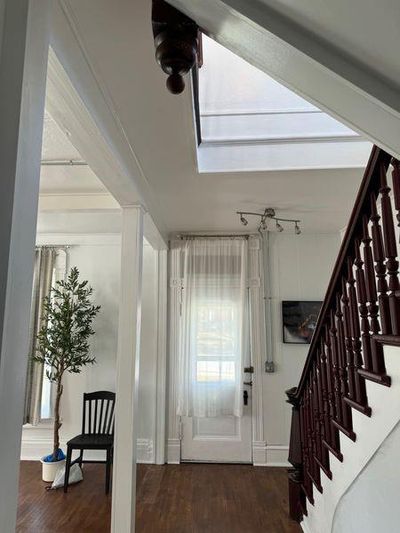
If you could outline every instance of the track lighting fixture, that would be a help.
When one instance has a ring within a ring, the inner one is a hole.
[[[240,222],[245,226],[249,225],[247,220],[244,215],[248,215],[260,217],[260,221],[258,227],[258,231],[268,231],[268,220],[275,220],[276,224],[276,230],[281,233],[285,229],[282,225],[281,222],[294,224],[294,231],[296,235],[301,235],[300,220],[296,219],[288,219],[277,217],[274,208],[265,208],[264,212],[260,213],[252,212],[237,211],[237,213],[240,217]]]

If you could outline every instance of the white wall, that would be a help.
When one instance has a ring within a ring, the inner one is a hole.
[[[341,463],[330,453],[330,469],[332,473],[332,481],[321,471],[321,483],[324,493],[314,490],[314,505],[307,504],[308,516],[304,517],[302,524],[303,530],[309,533],[331,533],[336,509],[344,495],[343,503],[349,524],[354,524],[348,513],[348,497],[354,505],[351,511],[358,520],[364,513],[362,525],[367,523],[364,519],[376,512],[382,520],[375,523],[371,517],[370,529],[362,526],[355,529],[340,529],[339,526],[342,522],[340,506],[338,512],[338,524],[334,529],[335,533],[344,533],[357,532],[374,533],[378,531],[390,533],[399,529],[384,528],[391,525],[395,510],[393,508],[390,517],[384,517],[382,501],[380,510],[370,507],[367,499],[361,499],[363,490],[357,491],[357,483],[353,485],[354,480],[361,474],[361,484],[374,478],[374,482],[369,485],[370,498],[375,490],[387,498],[391,497],[390,492],[393,482],[388,476],[390,471],[397,473],[396,461],[398,448],[392,453],[391,444],[381,446],[394,428],[398,426],[400,415],[400,348],[388,346],[384,348],[386,371],[393,381],[390,388],[366,380],[368,402],[372,410],[371,419],[356,410],[352,409],[353,427],[358,439],[354,442],[340,433],[340,448],[344,459]],[[368,463],[377,451],[373,462],[378,461],[369,474]],[[379,472],[377,466],[381,460],[385,464],[384,469]],[[393,507],[398,506],[397,501],[393,499]],[[358,506],[362,506],[362,512],[357,513]],[[380,527],[371,527],[379,523]],[[387,457],[379,457],[389,455],[391,460]],[[349,489],[348,496],[344,496]],[[397,491],[392,495],[395,498]]]
[[[332,533],[375,533],[379,531],[386,533],[398,533],[400,520],[400,507],[397,502],[400,489],[400,466],[398,460],[398,451],[400,447],[400,425],[398,424],[369,462],[339,503],[334,517]]]
[[[101,305],[101,310],[94,322],[95,335],[91,338],[91,349],[96,358],[96,364],[84,368],[81,374],[66,374],[64,382],[64,390],[61,406],[61,414],[63,422],[61,430],[61,442],[64,447],[67,440],[80,433],[83,393],[98,390],[115,390],[118,322],[118,310],[120,283],[120,236],[115,234],[103,235],[95,234],[67,235],[65,231],[59,234],[38,235],[38,244],[55,243],[60,244],[74,242],[68,250],[67,267],[77,266],[82,279],[87,279],[94,290],[94,303]],[[157,337],[155,329],[157,317],[157,254],[150,245],[146,244],[144,250],[141,356],[139,378],[139,424],[138,461],[153,462],[155,433]],[[52,433],[51,424],[43,423],[36,427],[25,426],[23,429],[21,459],[36,459],[51,452]],[[93,213],[90,218],[100,219],[101,215]],[[51,228],[51,220],[58,219],[58,215],[54,213],[49,222]],[[91,226],[96,227],[96,220],[91,220]],[[45,229],[50,228],[46,222]]]
[[[282,325],[281,304],[282,300],[323,300],[338,252],[340,243],[339,234],[302,234],[298,236],[286,233],[280,234],[273,233],[270,241],[272,310],[274,359],[276,369],[274,374],[263,374],[264,422],[265,439],[267,443],[267,456],[268,464],[283,464],[287,462],[291,415],[291,407],[286,402],[285,391],[298,384],[308,350],[309,345],[293,344],[283,344],[282,339]]]

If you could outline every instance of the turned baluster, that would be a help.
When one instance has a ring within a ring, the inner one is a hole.
[[[315,399],[313,394],[312,385],[313,376],[311,372],[310,376],[310,380],[308,384],[308,390],[307,392],[309,400],[309,420],[311,431],[311,458],[310,456],[311,464],[312,478],[317,489],[321,491],[320,478],[320,471],[318,463],[317,465],[316,457],[318,457],[317,442],[317,428],[316,419],[315,412],[316,414]]]
[[[311,374],[311,395],[313,407],[313,416],[315,432],[315,456],[320,462],[322,457],[321,438],[320,418],[319,413],[319,407],[317,387],[317,383],[316,368],[314,364]]]
[[[331,310],[330,323],[330,335],[331,343],[330,341],[331,350],[332,368],[334,391],[335,416],[335,420],[341,425],[343,420],[342,413],[342,406],[340,390],[340,385],[339,370],[337,352],[337,331],[334,317],[333,310]]]
[[[364,367],[368,372],[372,371],[371,337],[370,336],[367,301],[365,280],[364,265],[361,255],[360,247],[361,245],[359,240],[356,240],[355,245],[355,259],[354,263],[356,267],[356,282],[357,292],[358,310],[360,318],[361,328],[361,337],[362,351]]]
[[[305,442],[305,460],[307,468],[306,469],[308,477],[312,477],[312,463],[311,459],[312,455],[312,447],[311,430],[309,420],[309,401],[307,391],[307,384],[303,392],[304,397],[304,418]]]
[[[399,276],[398,278],[399,263],[397,259],[397,249],[391,201],[389,194],[391,190],[387,183],[386,170],[382,163],[380,175],[380,187],[383,233],[385,246],[386,264],[389,282],[389,301],[392,333],[395,335],[400,335],[400,303],[398,295],[399,293]]]
[[[342,277],[342,296],[343,318],[344,338],[344,342],[346,354],[347,379],[348,387],[348,397],[353,400],[355,399],[355,371],[353,347],[352,342],[349,303],[349,299],[347,291],[347,285],[346,280]]]
[[[349,297],[350,319],[350,325],[352,341],[354,368],[354,379],[355,397],[354,399],[357,404],[365,408],[367,407],[367,398],[365,381],[359,374],[358,370],[362,368],[363,362],[361,350],[362,346],[361,338],[359,312],[357,302],[355,285],[356,281],[354,274],[352,262],[349,257],[347,262],[348,274],[348,282],[349,286],[348,293]]]
[[[303,397],[301,401],[301,409],[300,413],[302,440],[303,463],[304,465],[303,481],[306,494],[309,500],[312,501],[312,486],[310,476],[311,472],[310,471],[309,446],[309,430],[307,420],[307,403],[305,391],[303,393]]]
[[[329,442],[330,438],[326,434],[326,421],[327,401],[324,389],[326,385],[324,377],[323,361],[324,353],[324,347],[323,338],[321,337],[319,354],[318,355],[316,365],[316,372],[317,378],[316,382],[319,411],[320,439],[320,444],[321,462],[325,472],[329,476],[331,475],[329,469],[329,454],[323,442]]]
[[[370,217],[372,224],[371,231],[372,235],[373,255],[375,263],[375,269],[377,281],[378,298],[381,327],[382,334],[390,334],[392,330],[390,314],[388,291],[388,286],[386,278],[386,272],[385,255],[383,242],[382,229],[379,222],[381,218],[377,211],[376,198],[375,194],[371,192],[371,217]]]
[[[363,234],[362,241],[364,245],[363,254],[366,289],[369,324],[370,333],[372,336],[380,333],[380,327],[378,318],[379,308],[377,301],[377,296],[374,267],[371,246],[371,240],[368,229],[368,219],[364,214],[363,221]],[[383,349],[381,344],[378,344],[372,337],[371,345],[372,373],[378,376],[386,375],[383,357]]]
[[[348,387],[346,367],[345,342],[344,341],[343,316],[341,309],[341,297],[339,293],[336,296],[336,314],[337,342],[337,355],[340,385],[340,391],[342,407],[342,425],[346,430],[350,431],[352,427],[351,408],[343,401],[348,395]]]
[[[328,326],[326,324],[324,333],[325,355],[325,368],[326,372],[327,394],[329,410],[327,414],[326,427],[327,425],[326,433],[327,439],[329,435],[329,439],[327,442],[332,452],[337,456],[340,452],[340,444],[338,430],[332,423],[333,420],[337,419],[336,413],[334,380],[333,373],[333,366],[331,348],[331,334]]]
[[[324,336],[322,336],[321,341],[321,358],[320,362],[321,390],[323,413],[324,437],[325,441],[330,445],[332,440],[331,436],[330,413],[330,408],[329,389],[327,373],[327,360],[326,347],[324,339]]]

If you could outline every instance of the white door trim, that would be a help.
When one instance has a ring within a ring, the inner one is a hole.
[[[251,338],[252,356],[252,363],[254,367],[252,394],[252,461],[255,466],[265,466],[267,462],[267,445],[264,435],[263,390],[263,365],[266,352],[266,342],[264,324],[264,309],[262,289],[262,280],[263,272],[259,237],[255,235],[249,237],[249,280],[250,310],[252,318]],[[180,268],[180,253],[178,248],[172,244],[169,254],[169,338],[168,361],[168,418],[167,463],[172,464],[179,464],[181,455],[181,443],[182,431],[180,419],[176,414],[177,408],[177,391],[176,387],[177,361],[177,356],[179,345],[179,321],[182,293],[182,282]]]
[[[157,329],[158,333],[157,342],[157,367],[156,390],[156,423],[154,440],[155,444],[155,460],[156,464],[164,464],[166,459],[165,445],[166,417],[166,406],[167,358],[167,295],[168,291],[167,284],[167,249],[158,251],[157,267],[158,275],[158,292]]]
[[[265,309],[263,298],[263,278],[264,270],[262,267],[262,257],[259,236],[250,236],[249,241],[249,303],[251,318],[250,338],[251,342],[252,363],[254,367],[252,394],[252,446],[253,464],[256,466],[266,464],[267,460],[266,452],[267,446],[264,435],[263,391],[263,377],[264,369],[263,367],[266,354],[266,340],[265,321],[264,317]]]
[[[179,464],[181,453],[181,430],[180,417],[176,416],[177,408],[177,396],[176,385],[177,363],[177,357],[179,345],[179,319],[181,311],[182,285],[182,280],[180,276],[180,249],[172,247],[169,252],[168,284],[169,296],[169,319],[168,323],[169,333],[168,366],[168,417],[167,462],[170,464]]]

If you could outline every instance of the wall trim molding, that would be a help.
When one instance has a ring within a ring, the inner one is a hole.
[[[289,447],[288,445],[267,445],[267,466],[282,467],[286,467],[286,468],[291,466],[288,461]]]
[[[252,444],[252,451],[253,465],[256,466],[265,466],[267,463],[267,446],[265,441],[253,441]]]
[[[169,438],[167,442],[167,463],[170,464],[180,464],[181,447],[181,443],[179,438]]]
[[[51,245],[62,244],[74,246],[82,245],[83,246],[108,246],[112,245],[119,246],[121,245],[121,233],[85,233],[81,234],[77,233],[37,233],[36,244],[39,245]]]
[[[20,459],[23,461],[33,461],[38,460],[42,457],[51,453],[53,441],[51,429],[46,428],[48,431],[48,435],[40,437],[28,437],[25,433],[21,442],[21,455]],[[150,464],[155,462],[154,455],[154,447],[152,439],[137,438],[137,463],[143,463]],[[85,452],[84,458],[91,459],[100,459],[104,453],[89,450]],[[62,439],[59,446],[66,451],[66,443],[70,436],[66,439]]]
[[[256,466],[281,467],[285,467],[286,468],[291,466],[288,461],[289,446],[285,445],[269,445],[264,441],[253,441],[253,465]]]

